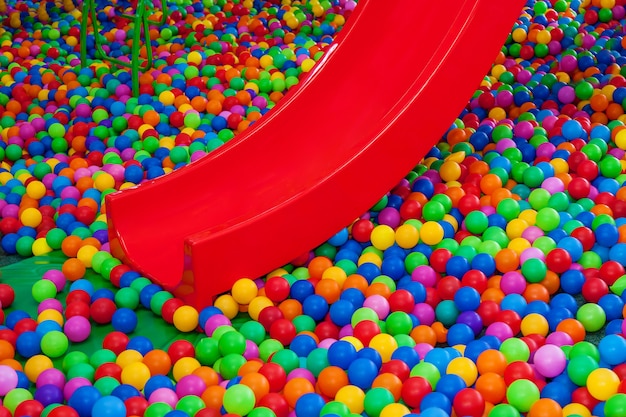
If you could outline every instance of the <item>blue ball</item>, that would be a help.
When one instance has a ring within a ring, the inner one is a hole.
[[[303,313],[313,318],[314,320],[319,321],[323,319],[327,314],[329,309],[328,302],[321,296],[316,294],[312,294],[305,299],[303,303]]]
[[[450,401],[453,401],[457,393],[461,390],[467,387],[465,381],[459,376],[455,374],[446,374],[441,377],[436,386],[436,391],[446,395]]]
[[[118,308],[114,313],[112,317],[112,325],[115,330],[127,334],[132,333],[136,329],[138,322],[137,316],[135,312],[131,309],[127,308]]]
[[[300,417],[319,417],[322,409],[326,403],[324,399],[320,395],[316,393],[307,393],[303,395],[296,401],[295,410],[296,415]]]
[[[420,417],[447,417],[451,414],[452,408],[452,402],[444,393],[434,391],[424,396],[420,404]]]
[[[461,345],[466,345],[474,340],[475,335],[473,330],[466,324],[462,323],[456,323],[450,327],[447,334],[447,341],[450,346]]]
[[[151,394],[159,388],[163,388],[174,389],[174,384],[171,379],[167,376],[163,375],[154,375],[149,378],[144,387],[144,394],[146,398],[149,398]]]
[[[349,365],[347,373],[350,384],[354,385],[364,390],[367,390],[371,387],[374,380],[378,374],[378,367],[370,359],[362,358],[358,358]]]
[[[356,348],[351,343],[344,341],[337,341],[331,345],[328,349],[328,360],[330,365],[336,366],[346,370],[349,368],[350,364],[358,358]]]
[[[296,336],[291,342],[289,348],[301,358],[306,358],[313,350],[317,348],[317,342],[310,336],[306,334],[302,334]]]
[[[141,393],[134,387],[130,385],[126,384],[121,384],[115,387],[111,393],[111,395],[125,401],[130,398],[134,397],[141,396]]]
[[[480,293],[475,289],[469,286],[465,286],[460,288],[454,295],[454,302],[459,311],[463,312],[466,311],[475,311],[480,305]]]
[[[41,341],[41,336],[37,332],[33,331],[27,331],[22,333],[17,337],[16,344],[16,350],[22,357],[29,358],[36,355],[41,354],[41,349],[40,345]]]
[[[350,324],[352,315],[356,309],[350,301],[340,299],[331,305],[329,313],[331,319],[333,323],[339,326],[344,326]]]
[[[124,403],[121,399],[114,396],[105,396],[98,399],[93,406],[92,413],[91,412],[92,417],[115,417],[124,416],[126,412],[126,407]]]
[[[102,398],[100,393],[94,386],[84,386],[77,388],[69,399],[67,404],[71,407],[78,413],[80,417],[92,417],[92,411],[97,401]]]
[[[148,338],[144,336],[135,336],[130,339],[126,347],[127,350],[135,350],[139,352],[143,355],[145,355],[149,352],[153,350],[154,348],[152,341]]]
[[[600,359],[610,365],[617,365],[626,362],[626,339],[619,335],[611,334],[612,335],[607,335],[601,339],[598,345],[598,349],[600,353]]]

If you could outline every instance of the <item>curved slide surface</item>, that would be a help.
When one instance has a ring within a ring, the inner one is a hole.
[[[308,77],[251,128],[207,156],[168,175],[106,197],[112,253],[188,303],[200,308],[211,303],[214,296],[229,290],[238,278],[263,276],[323,242],[365,212],[416,165],[445,132],[484,77],[523,6],[524,0],[450,0],[445,2],[410,0],[397,1],[392,8],[387,0],[362,0],[333,44]]]

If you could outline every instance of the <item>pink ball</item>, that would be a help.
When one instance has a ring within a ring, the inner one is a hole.
[[[419,282],[426,287],[434,287],[437,281],[437,273],[432,267],[425,265],[421,265],[414,269],[411,275],[412,282],[413,281]]]
[[[533,247],[524,250],[520,256],[520,261],[522,264],[529,259],[536,258],[541,260],[545,260],[545,255],[540,249]]]
[[[62,371],[55,368],[50,368],[41,372],[37,378],[36,383],[36,387],[38,388],[44,385],[54,385],[61,389],[65,386],[66,382],[66,378]]]
[[[59,312],[63,312],[63,307],[60,301],[56,299],[52,298],[49,298],[44,300],[39,304],[38,309],[38,314],[39,314],[44,311],[49,309],[58,311]]]
[[[510,327],[510,326],[505,323],[501,322],[497,322],[490,324],[487,328],[485,332],[486,335],[493,336],[497,337],[500,341],[503,341],[512,337],[513,337],[513,332]]]
[[[504,274],[501,279],[500,284],[501,289],[505,295],[514,294],[522,294],[526,288],[526,280],[521,273],[515,271],[511,271]]]
[[[311,383],[315,385],[316,381],[315,377],[312,373],[312,372],[307,369],[303,368],[297,368],[293,370],[287,375],[287,377],[286,381],[289,381],[296,378],[303,378],[309,380]]]
[[[224,325],[230,326],[232,324],[230,320],[225,316],[221,314],[215,314],[208,319],[205,324],[204,329],[205,327],[205,332],[207,336],[211,336],[217,327]]]
[[[423,360],[426,355],[429,351],[433,349],[433,348],[430,344],[421,342],[415,345],[414,350],[418,353],[419,357],[419,358]]]
[[[66,400],[70,400],[69,399],[77,389],[83,386],[92,386],[92,383],[87,379],[83,377],[76,377],[78,378],[73,378],[68,381],[65,385],[63,389],[63,393]]]
[[[181,378],[176,385],[176,395],[180,398],[189,395],[201,396],[206,388],[206,384],[202,378],[196,375],[190,374],[192,375],[187,375]]]
[[[257,345],[252,341],[250,340],[246,340],[246,348],[243,355],[246,359],[251,360],[249,359],[259,358],[259,349]]]
[[[91,325],[89,319],[82,316],[77,316],[72,317],[67,320],[64,326],[64,332],[68,338],[72,342],[81,342],[85,340],[89,337],[91,330]]]
[[[557,376],[562,373],[566,366],[567,362],[565,354],[562,349],[557,346],[545,344],[538,349],[537,350],[534,355],[534,364],[537,371],[538,372],[545,377],[550,378]]]
[[[168,388],[159,388],[152,392],[152,393],[149,397],[148,402],[152,404],[158,402],[162,402],[168,404],[172,407],[175,407],[179,399],[176,393],[172,390]]]
[[[61,292],[64,288],[66,284],[66,279],[62,271],[58,270],[48,270],[43,274],[42,278],[52,281],[56,287],[58,292]]]
[[[337,340],[333,338],[328,338],[319,342],[318,347],[321,348],[325,349],[329,349],[333,343],[337,342]]]
[[[574,344],[573,340],[570,335],[564,332],[560,331],[556,331],[549,334],[546,338],[545,343],[554,345],[559,346],[570,346]]]
[[[527,240],[532,244],[537,238],[542,236],[545,234],[544,233],[539,227],[535,226],[531,226],[527,228],[522,232],[522,238],[526,239]]]
[[[4,365],[0,365],[0,395],[3,396],[7,394],[10,391],[16,388],[18,384],[18,376],[16,371],[12,368],[8,366]]]
[[[367,307],[373,310],[377,313],[379,319],[382,320],[386,318],[389,313],[390,309],[389,303],[386,298],[379,294],[375,294],[366,298],[363,304],[364,307]]]
[[[542,184],[541,187],[547,190],[550,194],[554,194],[558,192],[563,192],[565,188],[564,184],[563,183],[559,178],[555,177],[552,177],[545,179]]]
[[[433,308],[429,304],[425,303],[417,303],[413,309],[413,313],[418,319],[421,324],[426,325],[432,325],[435,320],[435,312]]]

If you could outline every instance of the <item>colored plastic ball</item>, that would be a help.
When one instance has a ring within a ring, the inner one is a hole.
[[[255,405],[255,399],[254,392],[248,386],[242,385],[233,385],[226,390],[223,399],[223,404],[224,408],[227,412],[244,416],[251,412]]]

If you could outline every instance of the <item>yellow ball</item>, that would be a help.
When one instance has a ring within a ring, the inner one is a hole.
[[[85,245],[80,248],[77,253],[77,258],[88,268],[92,268],[92,262],[93,256],[100,250],[92,245]]]
[[[261,311],[265,308],[270,306],[274,306],[274,303],[268,298],[264,296],[256,296],[250,303],[248,307],[248,313],[250,317],[254,320],[258,320],[259,315]]]
[[[372,263],[380,267],[382,264],[382,256],[377,254],[377,253],[372,252],[368,252],[361,255],[357,261],[357,265],[359,266],[365,263]]]
[[[394,229],[387,225],[378,225],[372,230],[370,238],[373,246],[380,250],[386,250],[394,244],[395,240],[395,233]]]
[[[592,417],[590,410],[585,406],[579,403],[571,403],[562,408],[563,417],[575,416],[586,417]]]
[[[345,336],[340,339],[340,340],[349,342],[349,343],[353,345],[357,351],[358,351],[364,348],[364,346],[362,342],[357,338],[353,336]]]
[[[513,250],[519,255],[521,255],[524,251],[532,246],[530,242],[524,238],[518,237],[513,239],[509,242],[508,248]]]
[[[509,222],[506,227],[506,233],[510,240],[511,239],[521,237],[522,234],[529,226],[527,222],[518,218],[519,219],[514,219]]]
[[[543,336],[547,336],[549,329],[549,325],[547,319],[543,315],[536,313],[530,313],[523,318],[521,322],[520,329],[523,335],[527,336],[531,334],[537,334]]]
[[[43,218],[41,213],[38,209],[33,207],[29,207],[24,210],[21,215],[20,219],[23,225],[26,226],[35,228],[41,224]]]
[[[446,371],[447,374],[454,374],[462,378],[465,382],[468,387],[472,386],[476,380],[478,375],[477,368],[475,364],[471,359],[464,357],[458,357],[451,360],[448,365]]]
[[[193,307],[184,305],[180,307],[174,312],[173,319],[173,324],[179,331],[184,332],[190,332],[196,329],[198,325],[198,321],[199,315],[198,311]]]
[[[120,353],[116,359],[116,364],[120,366],[123,369],[128,366],[134,363],[142,362],[144,356],[139,352],[135,350],[125,350]]]
[[[62,314],[58,311],[53,309],[47,309],[39,313],[37,320],[38,323],[42,323],[44,321],[49,321],[47,320],[53,321],[62,326],[63,326],[64,322],[64,318]]]
[[[396,229],[395,236],[396,243],[403,249],[410,249],[414,247],[418,244],[419,240],[419,232],[416,227],[410,224],[403,224]]]
[[[188,63],[192,64],[199,65],[201,64],[203,60],[202,56],[199,52],[195,51],[193,51],[188,54],[187,59]]]
[[[335,281],[342,287],[347,277],[346,271],[341,268],[337,266],[333,266],[326,269],[322,274],[322,279],[331,279]]]
[[[461,175],[461,168],[459,164],[455,161],[447,160],[440,166],[439,171],[442,180],[446,182],[455,181],[459,179]]]
[[[24,366],[24,372],[29,380],[34,383],[39,375],[45,370],[50,369],[54,367],[52,360],[48,357],[44,355],[35,355],[27,360]]]
[[[399,403],[393,403],[385,406],[380,412],[379,417],[402,417],[407,415],[411,413],[410,409],[404,405]]]
[[[32,198],[38,200],[45,196],[46,191],[46,187],[45,186],[42,182],[38,181],[32,181],[27,185],[26,190],[27,195]]]
[[[626,130],[620,130],[615,136],[615,143],[617,147],[623,150],[626,150]]]
[[[617,374],[610,369],[604,368],[599,368],[592,371],[588,376],[586,384],[590,394],[596,399],[600,401],[605,401],[617,393],[620,384],[620,380]]]
[[[382,359],[383,363],[385,363],[391,360],[391,356],[398,347],[397,342],[394,337],[388,334],[382,333],[375,336],[370,340],[369,347],[377,351],[380,355]]]
[[[432,221],[426,221],[422,226],[420,232],[420,236],[423,242],[428,245],[435,245],[439,243],[443,240],[444,236],[444,232],[443,228],[439,223]]]
[[[300,66],[303,72],[307,73],[308,72],[314,67],[315,63],[315,62],[313,59],[309,58],[303,60]]]
[[[365,395],[364,391],[360,388],[356,386],[352,385],[347,385],[340,388],[337,392],[335,396],[335,400],[346,405],[351,413],[357,414],[361,414],[364,410],[364,403]]]
[[[143,390],[147,381],[150,379],[151,375],[150,370],[147,365],[141,362],[135,362],[122,369],[121,378],[121,382],[132,386],[139,390]]]
[[[185,376],[190,375],[197,369],[201,367],[201,364],[195,358],[187,357],[183,357],[177,361],[174,365],[172,370],[172,374],[175,380],[178,381]]]
[[[106,172],[100,170],[99,175],[97,175],[94,180],[94,187],[100,191],[105,191],[105,190],[114,188],[115,184],[115,180],[113,176]]]
[[[214,302],[214,306],[220,310],[224,315],[230,319],[233,319],[238,313],[240,307],[236,300],[230,294],[225,294],[218,297]]]
[[[159,101],[163,104],[167,106],[171,105],[174,103],[175,99],[175,95],[170,91],[167,90],[162,92],[159,95]]]
[[[39,256],[52,252],[53,249],[49,246],[45,238],[41,237],[43,238],[40,238],[36,239],[32,246],[32,251],[34,256]]]
[[[236,281],[232,288],[232,296],[236,302],[240,304],[245,305],[249,304],[258,294],[258,288],[256,284],[252,279],[248,278],[241,278]]]

